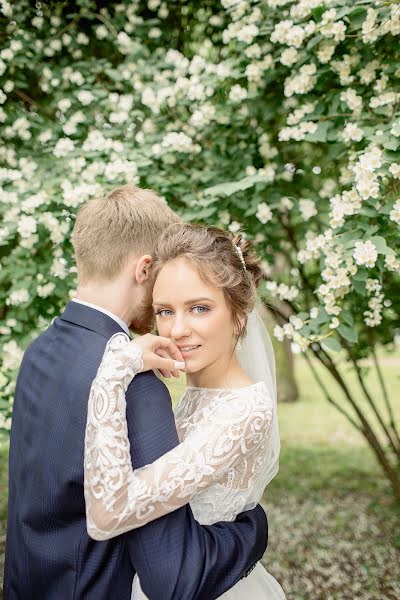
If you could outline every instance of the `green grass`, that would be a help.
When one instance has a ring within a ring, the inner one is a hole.
[[[325,600],[329,598],[367,600],[399,597],[400,561],[399,509],[394,504],[389,487],[372,453],[362,437],[335,408],[328,404],[317,385],[303,357],[297,355],[295,361],[297,379],[301,394],[298,403],[278,405],[282,448],[279,474],[267,488],[263,501],[268,513],[270,528],[270,542],[262,563],[281,581],[289,600]],[[394,405],[397,421],[400,422],[400,355],[383,355],[383,375]],[[7,449],[4,444],[0,449],[0,543],[4,537],[7,502],[6,491]],[[382,394],[375,374],[372,370],[362,376],[378,406],[383,407]],[[331,395],[343,406],[347,406],[340,391],[322,368],[316,367]],[[351,375],[348,380],[350,388],[366,415],[371,419],[371,409],[360,395],[357,380]],[[169,380],[168,385],[175,405],[184,389],[185,382],[183,377],[179,380]],[[2,569],[0,556],[0,580]]]

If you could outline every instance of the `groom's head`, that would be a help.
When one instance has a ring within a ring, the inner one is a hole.
[[[167,227],[180,219],[152,190],[138,188],[132,185],[125,185],[115,189],[104,197],[90,200],[83,205],[78,212],[72,236],[78,275],[78,286],[85,297],[96,303],[118,303],[118,313],[123,312],[125,320],[136,330],[143,332],[149,329],[151,318],[151,265],[155,247],[159,237]],[[112,300],[117,292],[119,299]]]

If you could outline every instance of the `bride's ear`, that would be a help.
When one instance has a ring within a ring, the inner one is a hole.
[[[141,285],[145,283],[149,279],[150,271],[151,267],[153,263],[153,257],[150,255],[143,255],[138,259],[135,270],[135,278],[137,283]]]

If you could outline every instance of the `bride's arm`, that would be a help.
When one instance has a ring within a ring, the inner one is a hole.
[[[229,469],[245,456],[253,460],[265,439],[272,418],[271,403],[261,395],[239,395],[225,400],[220,397],[217,407],[203,425],[195,430],[184,442],[151,464],[133,471],[131,461],[126,419],[125,391],[135,372],[140,371],[140,350],[136,357],[131,344],[129,361],[123,354],[107,349],[90,393],[85,444],[85,492],[88,533],[95,539],[101,540],[111,538],[146,524],[188,503],[195,495],[223,477]]]

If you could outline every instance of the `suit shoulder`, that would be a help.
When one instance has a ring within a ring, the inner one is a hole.
[[[129,395],[133,395],[145,393],[170,396],[167,386],[155,375],[153,371],[148,371],[143,373],[139,373],[132,381],[129,386],[127,392]]]

